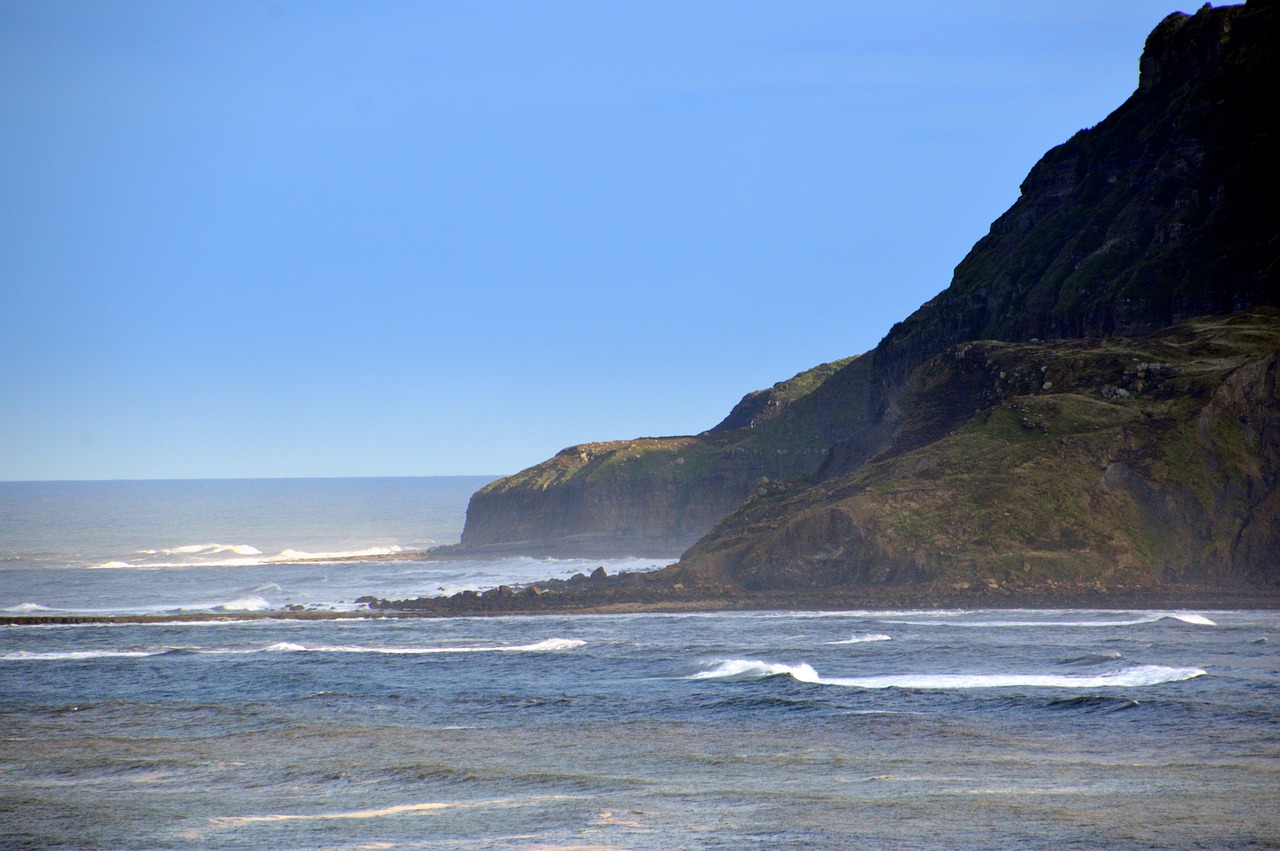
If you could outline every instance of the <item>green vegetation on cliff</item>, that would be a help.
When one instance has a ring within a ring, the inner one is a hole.
[[[754,590],[888,583],[930,583],[963,589],[979,583],[1017,590],[1061,583],[1102,583],[1111,588],[1150,588],[1164,581],[1264,585],[1280,580],[1272,537],[1280,520],[1280,500],[1273,490],[1280,471],[1280,402],[1275,393],[1280,334],[1280,311],[1267,308],[1228,316],[1197,319],[1143,340],[1120,338],[1028,344],[984,342],[959,345],[920,368],[929,377],[907,401],[906,425],[882,452],[845,476],[814,486],[765,488],[686,553],[680,568],[684,582],[735,585]],[[912,436],[919,424],[937,416],[937,399],[946,392],[968,415],[962,425],[923,445]]]
[[[1022,195],[960,263],[949,287],[891,330],[872,352],[811,370],[745,397],[719,425],[702,435],[579,445],[475,494],[462,546],[568,554],[676,554],[695,544],[661,579],[674,587],[768,592],[901,585],[1034,591],[1061,586],[1148,590],[1164,582],[1256,588],[1280,584],[1280,395],[1277,391],[1280,320],[1280,91],[1275,56],[1280,37],[1273,0],[1252,0],[1246,5],[1171,15],[1158,25],[1144,47],[1138,90],[1113,114],[1044,155],[1022,184]]]
[[[650,438],[583,444],[566,448],[545,462],[491,483],[472,496],[462,543],[465,549],[530,553],[677,556],[744,500],[760,479],[811,475],[821,463],[834,437],[829,424],[839,420],[843,396],[820,393],[827,380],[856,358],[824,364],[745,397],[723,423],[700,435]]]

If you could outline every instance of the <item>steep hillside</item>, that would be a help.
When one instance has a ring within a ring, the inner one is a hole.
[[[904,422],[883,451],[851,473],[819,484],[764,487],[687,553],[673,575],[688,586],[727,585],[753,591],[888,584],[1005,587],[1016,591],[1095,582],[1111,588],[1150,588],[1168,582],[1217,586],[1276,586],[1280,575],[1280,310],[1265,308],[1219,317],[1197,318],[1144,339],[1118,338],[1029,343],[971,342],[956,346],[917,369],[904,396]]]
[[[1021,196],[959,264],[949,287],[894,328],[866,355],[819,367],[743,399],[718,427],[698,435],[576,446],[474,495],[461,549],[588,555],[679,553],[753,494],[752,500],[685,555],[689,581],[714,578],[753,587],[852,581],[875,562],[882,582],[930,577],[972,582],[996,559],[1050,558],[1063,575],[1149,576],[1158,562],[1163,575],[1261,576],[1243,552],[1279,554],[1264,498],[1248,523],[1229,511],[1231,488],[1244,488],[1246,503],[1275,484],[1266,454],[1239,461],[1252,472],[1210,499],[1204,477],[1218,475],[1219,450],[1231,443],[1228,414],[1268,423],[1266,350],[1232,342],[1249,356],[1223,373],[1217,354],[1201,365],[1197,349],[1164,352],[1166,336],[1143,337],[1194,316],[1228,315],[1280,302],[1280,93],[1274,50],[1280,41],[1273,1],[1168,16],[1146,40],[1137,91],[1108,118],[1047,153],[1023,182]],[[1128,388],[1122,356],[1137,364],[1177,363],[1178,375],[1158,404]],[[1043,430],[1021,428],[1022,419],[1047,424],[1063,463],[1031,453],[1025,463],[1045,466],[1043,494],[1029,487],[1026,467],[1008,468]],[[1168,440],[1204,448],[1187,456],[1186,481],[1143,466],[1144,453],[1177,458]],[[999,532],[998,512],[1017,514],[1049,513],[1041,537]],[[1208,353],[1221,344],[1207,318],[1180,329]],[[903,464],[920,464],[940,484],[923,494]],[[954,505],[978,500],[994,505],[967,525]],[[1103,468],[1111,470],[1101,482],[1059,478],[1076,469]],[[984,372],[960,368],[959,351],[984,352]],[[1022,440],[1005,446],[993,435],[1012,417]],[[1184,521],[1209,536],[1196,545],[1172,527]],[[1116,533],[1095,510],[1148,532]],[[1047,498],[1051,492],[1084,494],[1068,507]],[[1266,311],[1246,314],[1261,328],[1274,320]],[[1093,431],[1074,428],[1097,417],[1106,421]],[[1199,552],[1192,562],[1157,554]],[[930,531],[933,516],[957,526]],[[1059,408],[1033,407],[1047,393]],[[1046,367],[1037,384],[1027,364]],[[1131,396],[1103,397],[1103,386]]]

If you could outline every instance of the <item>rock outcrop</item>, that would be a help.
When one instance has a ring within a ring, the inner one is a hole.
[[[694,545],[659,581],[724,593],[914,586],[951,589],[1148,588],[1158,584],[1270,587],[1280,580],[1280,516],[1276,355],[1279,343],[1280,257],[1280,90],[1274,52],[1280,40],[1273,1],[1253,0],[1246,5],[1170,15],[1152,32],[1142,56],[1138,89],[1113,115],[1046,154],[1025,179],[1021,196],[959,264],[949,287],[902,322],[867,355],[820,367],[745,398],[719,426],[701,435],[583,445],[485,488],[472,499],[462,546],[582,555],[666,555]]]
[[[954,589],[991,586],[1028,592],[1097,582],[1110,589],[1153,589],[1165,584],[1263,588],[1280,586],[1280,393],[1280,309],[1264,308],[1224,316],[1195,319],[1148,337],[1024,343],[976,342],[957,345],[914,371],[911,388],[902,394],[903,424],[884,449],[849,474],[816,484],[802,483],[750,499],[690,550],[672,572],[672,580],[691,586],[733,586],[752,591],[880,585],[924,585]],[[941,437],[920,437],[920,428],[957,420]]]
[[[597,557],[629,555],[661,557],[678,556],[768,479],[811,475],[820,466],[835,435],[827,427],[832,419],[828,395],[820,392],[824,383],[850,361],[819,366],[744,398],[724,422],[702,435],[652,438],[585,444],[567,448],[545,462],[489,484],[471,498],[459,553],[518,552],[522,554]]]

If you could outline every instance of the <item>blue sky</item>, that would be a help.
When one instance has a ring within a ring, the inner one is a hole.
[[[1019,182],[1044,151],[1104,117],[1133,91],[1144,36],[1176,5],[1145,0],[918,2],[172,2],[0,0],[0,479],[416,475],[514,472],[576,442],[704,431],[745,394],[819,363],[868,350],[895,322],[947,286],[953,266],[1017,196]]]

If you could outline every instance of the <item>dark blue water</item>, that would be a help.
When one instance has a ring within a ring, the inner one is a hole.
[[[800,613],[0,627],[0,848],[474,848],[1199,848],[1280,847],[1280,615],[1273,612],[979,612],[814,614]],[[0,483],[0,610],[110,612],[267,611],[289,605],[349,610],[363,593],[393,598],[569,575],[595,563],[520,559],[462,562],[334,560],[342,556],[457,541],[467,498],[481,478],[206,482]],[[608,562],[610,572],[646,563]]]
[[[7,847],[276,848],[751,848],[1268,847],[1280,840],[1280,616],[1271,612],[980,612],[916,613],[656,615],[1,628],[0,633],[0,813]]]

